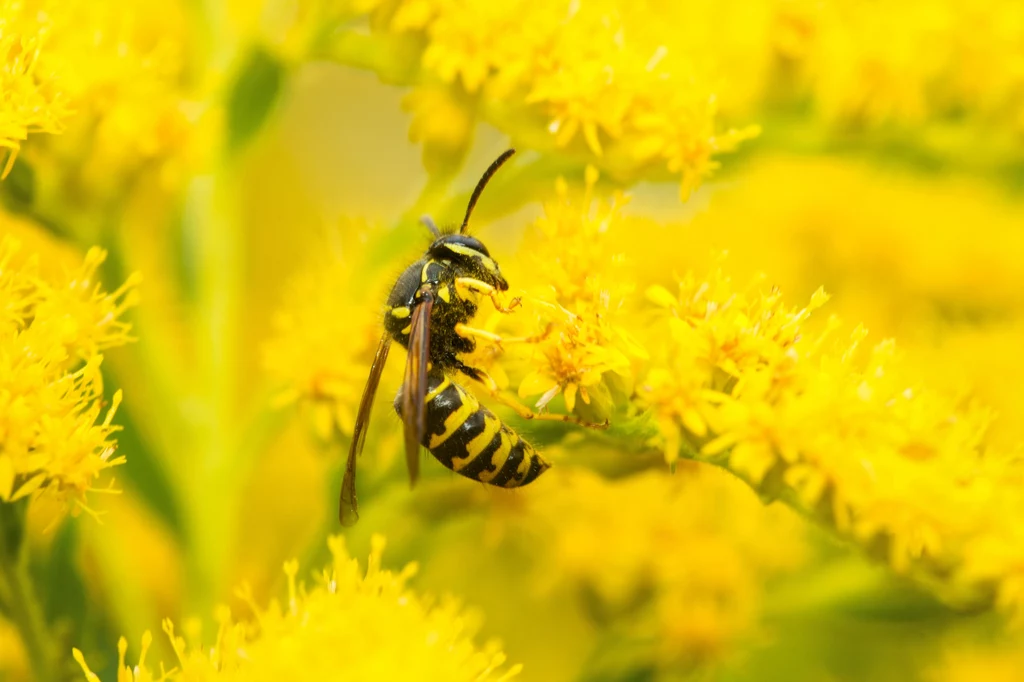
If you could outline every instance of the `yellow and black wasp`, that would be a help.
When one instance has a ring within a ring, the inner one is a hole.
[[[408,350],[404,381],[393,405],[403,420],[407,463],[412,484],[417,480],[420,444],[429,450],[444,466],[471,479],[503,487],[520,487],[533,481],[550,466],[538,452],[453,379],[460,373],[487,385],[495,395],[496,385],[482,370],[466,365],[459,357],[476,349],[475,336],[498,340],[493,334],[468,327],[481,296],[488,296],[499,311],[508,312],[518,304],[517,298],[506,309],[498,296],[509,286],[485,245],[465,232],[474,207],[491,176],[515,153],[510,149],[498,157],[484,173],[471,195],[462,224],[457,231],[440,231],[428,217],[423,219],[434,238],[424,256],[406,268],[396,282],[387,300],[383,333],[359,407],[341,490],[339,515],[342,525],[350,525],[358,519],[355,485],[356,460],[363,447],[372,404],[393,338]],[[552,415],[533,415],[520,406],[523,416],[556,417]]]

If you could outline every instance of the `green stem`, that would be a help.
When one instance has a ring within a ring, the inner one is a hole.
[[[58,646],[48,628],[42,608],[35,591],[29,572],[27,547],[23,540],[27,499],[12,503],[0,503],[0,603],[6,616],[17,628],[36,679],[49,681],[58,679]]]
[[[195,178],[189,190],[184,225],[194,249],[197,293],[193,329],[197,358],[197,411],[190,427],[196,447],[186,476],[178,479],[187,543],[192,603],[188,606],[204,616],[214,601],[222,597],[224,575],[232,549],[227,539],[234,537],[239,476],[232,472],[234,445],[233,438],[234,386],[237,340],[234,330],[238,320],[239,238],[234,194],[229,188],[233,178],[229,170],[223,167],[208,176]]]

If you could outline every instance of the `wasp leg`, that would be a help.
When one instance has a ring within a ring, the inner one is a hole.
[[[494,306],[499,312],[508,313],[520,305],[521,301],[519,297],[513,298],[508,307],[503,306],[498,290],[490,284],[474,278],[468,277],[456,277],[455,282],[456,292],[463,296],[467,293],[482,294],[488,296],[491,300]]]
[[[491,376],[481,369],[469,366],[459,362],[456,369],[484,386],[492,397],[516,412],[521,418],[546,421],[556,421],[573,423],[590,428],[604,429],[609,426],[609,422],[595,423],[585,421],[572,415],[545,413],[535,412],[522,404],[506,395]]]
[[[476,338],[488,341],[494,344],[500,348],[507,343],[535,343],[545,339],[551,332],[553,328],[552,324],[547,325],[543,332],[531,336],[517,337],[505,337],[487,330],[471,327],[462,323],[458,323],[455,327],[456,333],[466,338]]]

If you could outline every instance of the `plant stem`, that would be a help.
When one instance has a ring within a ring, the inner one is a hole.
[[[0,502],[0,585],[0,603],[6,616],[18,631],[36,679],[45,681],[58,680],[57,671],[61,668],[57,664],[58,647],[48,628],[41,605],[36,594],[29,573],[27,548],[23,539],[27,499],[11,503]]]

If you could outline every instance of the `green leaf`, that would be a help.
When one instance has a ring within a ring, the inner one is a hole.
[[[9,175],[2,181],[4,205],[10,210],[17,213],[28,212],[34,203],[36,180],[34,168],[28,163],[23,160],[19,160],[13,166]]]
[[[248,56],[239,72],[229,92],[227,103],[227,150],[229,155],[237,153],[259,132],[273,110],[282,89],[286,75],[286,66],[269,52],[261,47],[254,47]]]

